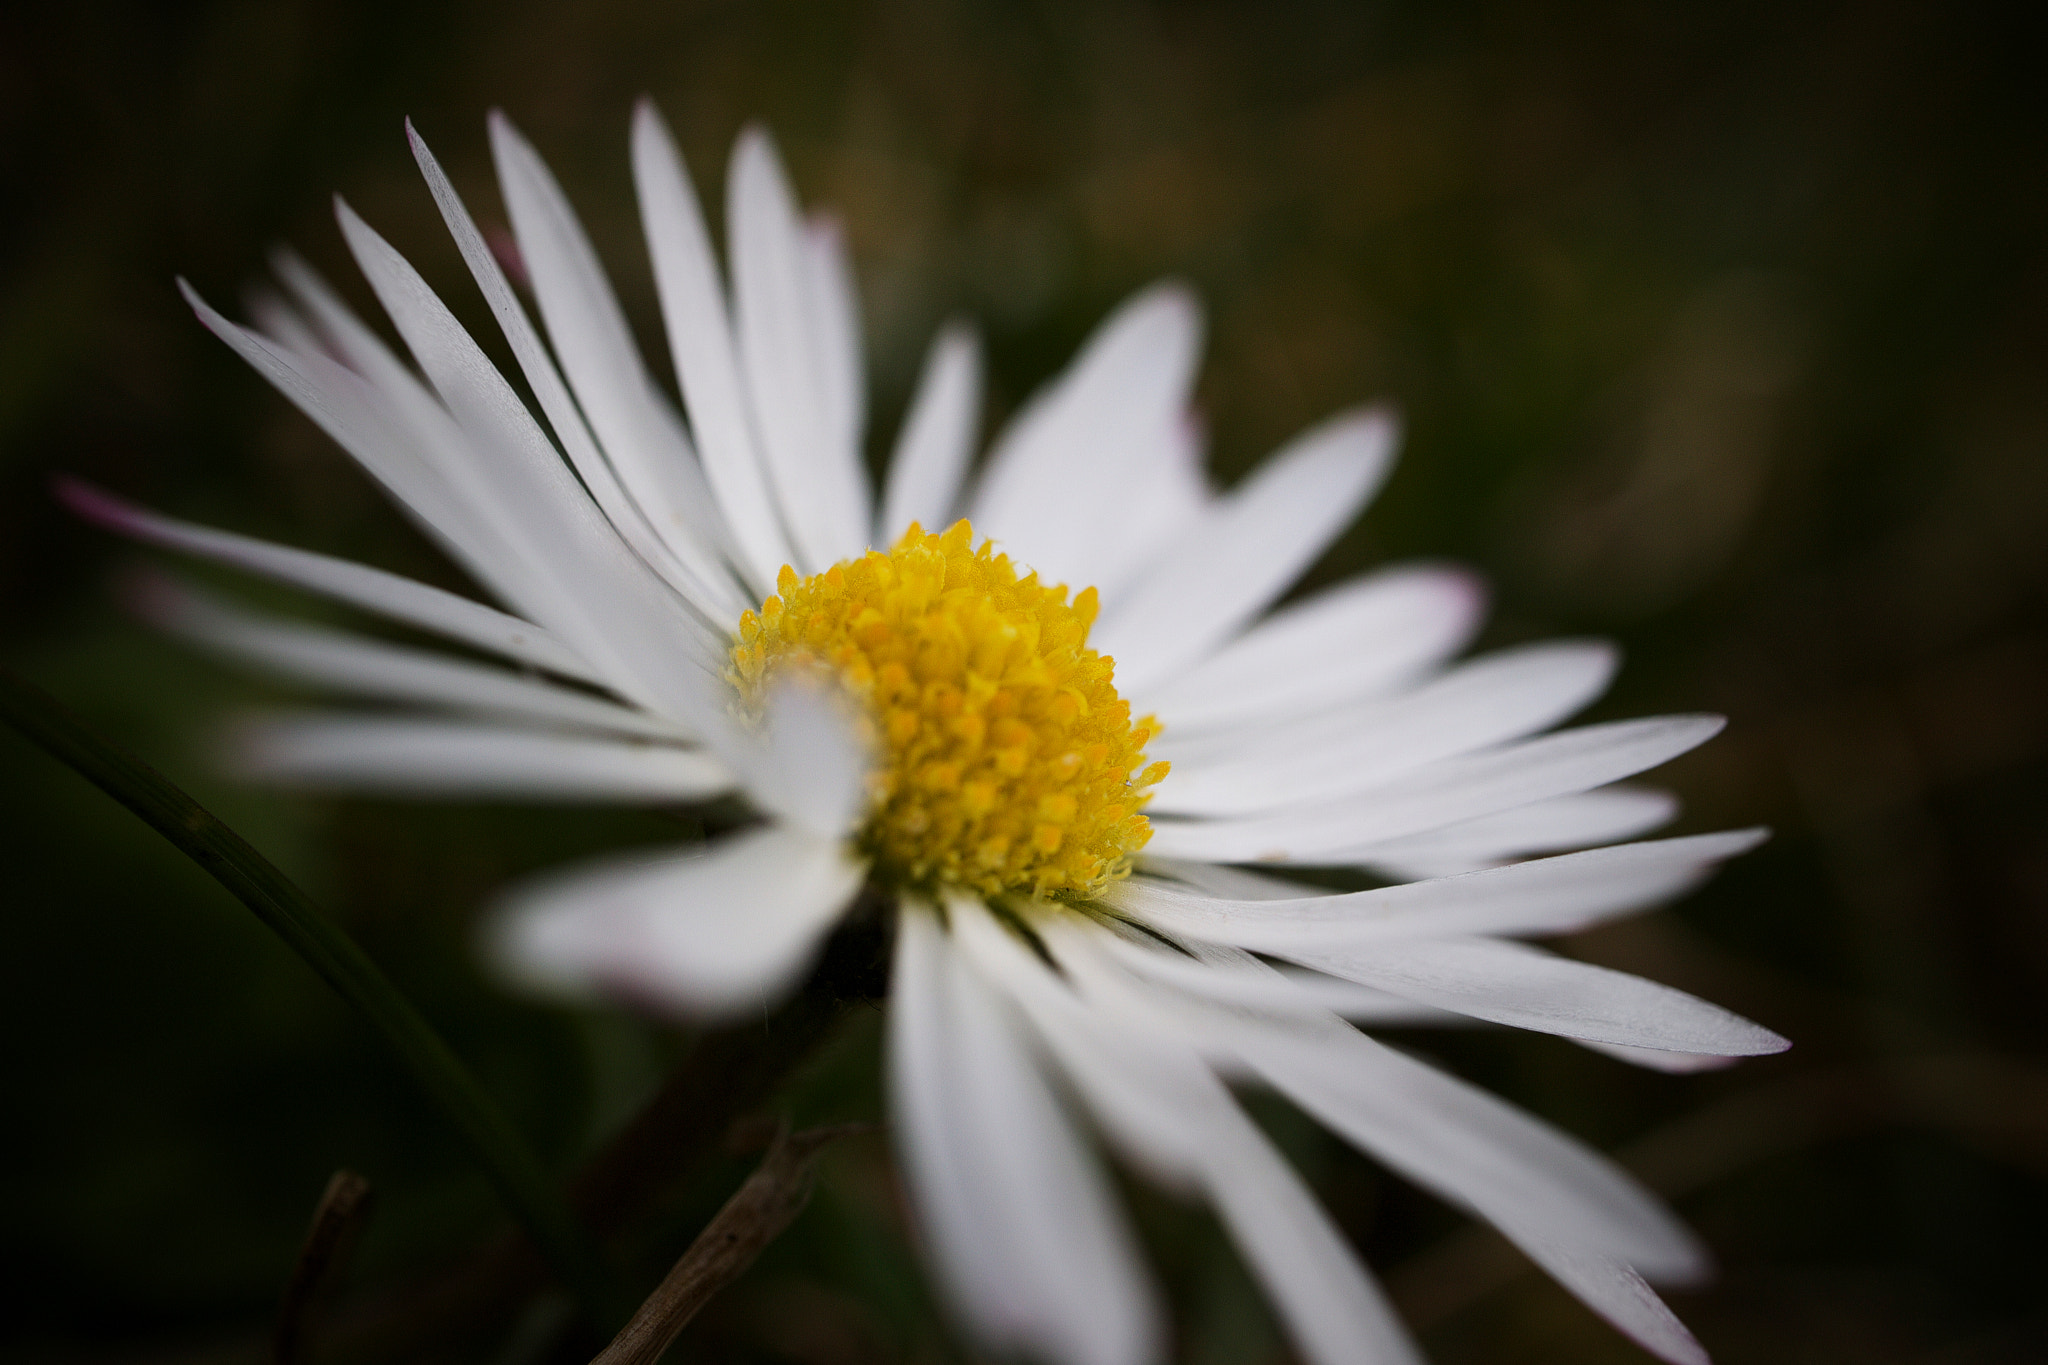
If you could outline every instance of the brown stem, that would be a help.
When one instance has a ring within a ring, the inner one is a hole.
[[[852,1006],[885,993],[886,921],[881,905],[864,900],[834,935],[807,985],[764,1021],[705,1034],[647,1106],[583,1168],[571,1185],[569,1204],[599,1242],[615,1242],[658,1203],[658,1194],[680,1182],[720,1148],[734,1121],[767,1103],[828,1038]],[[335,1359],[390,1362],[474,1345],[480,1335],[495,1330],[547,1284],[547,1272],[524,1238],[508,1233],[431,1280],[357,1304],[329,1331]]]
[[[713,1296],[737,1279],[802,1210],[811,1192],[811,1162],[827,1143],[850,1132],[867,1130],[870,1125],[850,1124],[808,1130],[795,1135],[781,1131],[763,1162],[696,1238],[652,1294],[592,1365],[654,1365],[686,1324]]]
[[[272,1365],[297,1365],[309,1319],[321,1293],[344,1264],[371,1204],[371,1184],[357,1173],[344,1169],[336,1171],[325,1188],[283,1295],[273,1329],[271,1349]]]

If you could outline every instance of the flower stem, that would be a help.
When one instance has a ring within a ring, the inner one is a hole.
[[[812,1160],[827,1143],[848,1133],[873,1131],[869,1124],[845,1124],[793,1134],[781,1131],[759,1168],[724,1205],[609,1346],[592,1361],[592,1365],[654,1365],[690,1319],[721,1290],[738,1278],[803,1209],[809,1195]]]
[[[317,1300],[342,1271],[374,1199],[370,1183],[354,1171],[337,1170],[322,1195],[281,1302],[272,1332],[270,1365],[300,1365],[305,1353],[303,1349]]]
[[[887,960],[886,941],[871,917],[857,912],[829,940],[823,959],[807,984],[767,1018],[714,1031],[702,1036],[670,1078],[635,1117],[592,1158],[570,1184],[568,1197],[581,1223],[627,1264],[639,1263],[656,1228],[666,1229],[665,1198],[723,1149],[736,1121],[768,1104],[838,1031],[856,1001],[877,999],[885,985],[880,968]],[[323,1355],[333,1360],[390,1362],[424,1358],[439,1359],[510,1319],[538,1287],[539,1267],[530,1248],[501,1238],[402,1295],[380,1295],[339,1313],[323,1339]]]
[[[240,836],[157,771],[96,733],[45,692],[7,670],[0,668],[0,717],[137,815],[220,882],[363,1016],[459,1133],[503,1200],[594,1324],[607,1328],[624,1317],[611,1276],[557,1190],[539,1158],[441,1037],[352,939],[323,916],[301,890]]]

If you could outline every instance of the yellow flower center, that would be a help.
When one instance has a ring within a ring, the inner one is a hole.
[[[1113,661],[1086,645],[1099,602],[1092,586],[1069,601],[1065,586],[1046,587],[984,541],[976,550],[965,519],[938,535],[914,523],[890,552],[873,551],[802,580],[786,565],[759,613],[744,612],[731,654],[734,684],[753,701],[777,668],[806,659],[829,668],[868,709],[882,761],[860,842],[883,874],[904,885],[1086,898],[1128,873],[1131,858],[1151,836],[1142,808],[1169,765],[1144,765],[1143,748],[1160,726],[1150,717],[1134,722],[1112,683]]]

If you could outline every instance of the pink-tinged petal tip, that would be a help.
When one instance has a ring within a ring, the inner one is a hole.
[[[139,509],[104,490],[68,474],[52,475],[51,490],[56,500],[74,514],[91,523],[122,534],[132,534],[142,520]]]

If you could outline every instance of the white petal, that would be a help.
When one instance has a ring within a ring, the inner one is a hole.
[[[1093,632],[1092,644],[1117,660],[1120,685],[1138,694],[1207,656],[1279,596],[1354,518],[1390,468],[1396,433],[1393,418],[1379,409],[1341,415],[1295,439],[1221,500],[1209,514],[1187,530]]]
[[[1547,1272],[1600,1315],[1648,1351],[1672,1365],[1711,1365],[1705,1350],[1636,1271],[1612,1258],[1556,1245],[1548,1245],[1533,1236],[1519,1243]]]
[[[1417,938],[1475,934],[1548,935],[1572,932],[1677,896],[1698,884],[1722,861],[1751,850],[1767,836],[1753,829],[1597,848],[1458,875],[1352,893],[1227,900],[1177,889],[1156,879],[1134,878],[1109,893],[1114,906],[1166,932],[1267,952],[1288,953],[1296,949],[1367,947]]]
[[[633,170],[670,348],[707,477],[725,515],[756,597],[772,591],[778,568],[794,558],[770,493],[768,472],[758,448],[723,289],[696,195],[670,133],[651,103],[643,100],[635,108],[632,138]]]
[[[539,156],[501,113],[494,113],[490,125],[494,156],[521,251],[550,336],[586,417],[618,478],[663,542],[708,590],[722,590],[722,600],[713,604],[730,617],[737,598],[719,570],[713,553],[725,538],[700,466],[677,417],[651,379],[601,264],[559,186]]]
[[[512,542],[546,554],[545,584],[562,599],[559,611],[542,619],[632,684],[635,695],[657,699],[662,710],[689,718],[703,732],[717,728],[711,673],[716,643],[621,540],[562,461],[521,400],[411,266],[350,211],[339,203],[336,213],[359,264],[436,389],[486,460],[492,509]]]
[[[579,691],[430,652],[245,611],[154,574],[134,584],[136,604],[154,624],[286,677],[367,696],[628,736],[687,742],[694,737],[675,722]]]
[[[1209,959],[1147,950],[1121,941],[1114,945],[1117,956],[1141,975],[1209,1002],[1286,1013],[1330,1014],[1361,1024],[1448,1027],[1479,1025],[1482,1021],[1292,964],[1271,965],[1258,960],[1243,969],[1228,969]],[[1673,1052],[1571,1039],[1582,1047],[1643,1067],[1672,1074],[1689,1074],[1728,1067],[1739,1059]]]
[[[1190,888],[1204,896],[1222,900],[1284,900],[1328,896],[1329,889],[1258,871],[1197,860],[1153,857],[1148,849],[1140,864],[1141,875],[1135,884],[1144,885],[1166,878],[1165,890],[1172,891]]]
[[[1170,1036],[1134,1031],[1121,1009],[1113,973],[1093,972],[1086,981],[1088,1001],[1080,1000],[996,926],[979,906],[948,902],[956,933],[969,957],[1017,1000],[1107,1131],[1142,1164],[1171,1172],[1182,1166],[1207,1194],[1305,1359],[1321,1365],[1366,1361],[1421,1363],[1355,1254],[1297,1178],[1192,1049]],[[1085,970],[1098,964],[1079,954],[1076,965]]]
[[[538,224],[530,224],[532,243],[522,243],[522,255],[534,271],[545,311],[550,302],[569,316],[551,323],[566,339],[597,338],[575,352],[582,371],[598,370],[583,401],[599,420],[606,442],[621,447],[608,462],[496,259],[439,164],[408,121],[407,131],[416,159],[446,223],[563,448],[603,512],[633,548],[706,613],[727,621],[744,605],[714,551],[722,539],[701,473],[674,420],[653,390],[588,246],[569,213],[543,166],[538,169],[539,186],[524,183],[514,198]],[[656,454],[676,482],[674,506],[668,502],[670,487],[647,470],[633,460],[643,451]],[[643,495],[636,504],[613,466],[622,456],[639,477]],[[510,154],[523,170],[539,160],[510,134],[518,149]],[[582,288],[596,293],[579,312]]]
[[[1210,991],[1202,998],[1282,1010],[1282,1020],[1179,1007],[1178,1020],[1191,1035],[1243,1053],[1258,1074],[1356,1144],[1425,1186],[1491,1220],[1567,1288],[1642,1344],[1674,1361],[1701,1359],[1689,1336],[1626,1261],[1631,1260],[1662,1278],[1690,1283],[1707,1271],[1706,1255],[1687,1231],[1628,1175],[1567,1137],[1470,1087],[1371,1041],[1296,1001],[1259,1006]],[[1262,972],[1287,977],[1247,958],[1232,975]],[[1118,945],[1126,961],[1141,955],[1129,945]]]
[[[1316,1016],[1327,1014],[1358,1021],[1459,1026],[1475,1023],[1467,1017],[1421,1005],[1403,998],[1305,968],[1273,965],[1245,954],[1241,963],[1224,957],[1232,951],[1190,941],[1194,952],[1160,951],[1156,939],[1130,940],[1114,935],[1105,939],[1102,949],[1140,977],[1220,1005]]]
[[[232,752],[233,766],[248,777],[324,790],[419,796],[544,801],[663,804],[698,800],[732,790],[736,783],[727,767],[703,752],[670,746],[573,737],[475,723],[314,713],[267,718],[238,727]]]
[[[1713,1055],[1692,1054],[1606,1043],[1583,1039],[1572,1039],[1582,1047],[1637,1066],[1670,1074],[1694,1074],[1705,1071],[1727,1069],[1740,1059]]]
[[[589,683],[601,680],[564,642],[536,625],[452,593],[364,565],[160,516],[75,480],[61,482],[57,493],[78,514],[131,538],[209,559],[296,586],[527,665]]]
[[[868,775],[873,762],[856,703],[822,680],[799,674],[777,681],[766,701],[766,723],[758,743],[733,750],[750,797],[762,809],[826,838],[849,834],[862,817],[866,804]]]
[[[1444,876],[1485,868],[1504,861],[1631,839],[1669,822],[1677,812],[1677,800],[1667,792],[1654,789],[1618,785],[1551,799],[1362,850],[1371,865],[1389,870],[1402,880]]]
[[[1790,1043],[1773,1031],[1682,992],[1624,973],[1560,957],[1523,944],[1488,938],[1445,938],[1350,949],[1286,951],[1289,960],[1422,1003],[1511,1026],[1595,1041],[1687,1053],[1740,1057],[1783,1051]]]
[[[1000,1346],[1011,1345],[1028,1306],[1019,1303],[1021,1285],[1012,1248],[1002,1238],[981,1235],[984,1203],[961,1113],[957,1027],[954,1002],[958,974],[948,954],[945,935],[927,906],[906,896],[898,918],[890,984],[887,1069],[894,1142],[923,1231],[933,1244],[932,1266],[965,1317]]]
[[[1191,1050],[1164,1053],[1178,1063],[1132,1071],[1121,1079],[1125,1086],[1167,1087],[1193,1150],[1204,1189],[1305,1359],[1330,1365],[1361,1360],[1420,1363],[1420,1359],[1348,1243],[1285,1162]],[[1102,932],[1074,924],[1049,925],[1047,942],[1087,999],[1103,1016],[1101,1027],[1145,1027],[1141,988],[1095,950]],[[1153,1043],[1182,1040],[1178,1030],[1153,1030]],[[1081,1075],[1075,1076],[1092,1103],[1098,1099]]]
[[[1452,656],[1469,641],[1483,613],[1485,592],[1477,578],[1462,570],[1428,566],[1391,568],[1329,588],[1276,611],[1199,665],[1132,694],[1134,708],[1169,718],[1175,736],[1218,726],[1239,726],[1305,714],[1345,701],[1370,697],[1395,687]]]
[[[1198,747],[1177,744],[1170,728],[1156,749],[1174,768],[1155,796],[1154,811],[1196,815],[1242,815],[1309,802],[1336,801],[1432,763],[1526,736],[1566,719],[1605,690],[1619,659],[1612,646],[1596,642],[1550,642],[1503,651],[1471,660],[1406,693],[1262,730],[1254,742]]]
[[[839,842],[793,826],[773,824],[699,847],[623,858],[547,879],[509,897],[497,926],[495,949],[508,970],[534,987],[573,992],[596,990],[704,1018],[764,1011],[800,980],[839,914],[859,890],[865,868]]]
[[[1518,1240],[1532,1228],[1557,1244],[1600,1250],[1667,1279],[1696,1278],[1705,1271],[1705,1255],[1694,1238],[1640,1184],[1592,1150],[1484,1092],[1383,1045],[1303,1002],[1275,1010],[1247,1003],[1231,1007],[1160,996],[1157,1002],[1182,1027],[1237,1051],[1259,1074],[1324,1124],[1417,1182],[1494,1222]],[[1278,986],[1292,980],[1243,954],[1220,962],[1247,976],[1263,972]]]
[[[1525,740],[1493,750],[1433,764],[1356,797],[1255,817],[1219,820],[1155,820],[1148,851],[1160,856],[1222,861],[1338,864],[1365,860],[1359,853],[1383,842],[1607,784],[1653,767],[1708,740],[1725,722],[1719,717],[1673,716],[1582,727]]]
[[[264,287],[255,287],[245,293],[245,305],[257,331],[283,349],[306,354],[322,354],[326,349],[307,318],[276,292]]]
[[[1211,1138],[1210,1198],[1304,1358],[1331,1365],[1362,1361],[1422,1365],[1422,1360],[1349,1244],[1298,1178],[1256,1129],[1242,1117],[1226,1129],[1235,1140],[1225,1145]]]
[[[993,920],[984,906],[971,898],[951,897],[947,902],[949,924],[956,941],[986,979],[999,985],[1023,1010],[1105,1131],[1132,1162],[1159,1183],[1175,1189],[1198,1190],[1203,1180],[1202,1127],[1189,1121],[1188,1095],[1197,1107],[1211,1104],[1214,1079],[1188,1047],[1121,1027],[1075,995],[1068,982],[1054,974]]]
[[[862,528],[855,549],[866,544],[866,525],[870,517],[868,486],[860,455],[866,420],[865,368],[858,297],[842,224],[829,214],[813,214],[805,226],[809,311],[816,350],[823,434],[829,449],[844,452],[844,468],[854,473],[844,491],[856,500]]]
[[[1130,299],[1104,322],[1065,372],[1029,400],[996,441],[970,501],[976,532],[993,538],[1013,558],[1078,589],[1095,581],[1087,572],[1090,554],[1106,534],[1114,535],[1130,507],[1128,491],[1178,454],[1177,429],[1185,417],[1199,351],[1201,324],[1199,305],[1184,286],[1165,282]]]
[[[393,382],[412,385],[409,396],[381,386],[325,355],[291,352],[234,324],[211,308],[181,279],[180,290],[201,321],[358,461],[439,544],[499,597],[530,617],[539,617],[554,600],[495,525],[450,484],[444,466],[423,444],[434,437],[462,440],[452,421],[400,366]],[[438,415],[442,429],[431,433],[417,420],[429,410]],[[402,414],[396,404],[409,397],[420,411]]]
[[[1467,1017],[1429,1007],[1331,976],[1289,964],[1280,964],[1274,969],[1289,981],[1298,997],[1353,1023],[1425,1025],[1435,1027],[1452,1027],[1477,1023]]]
[[[1163,415],[1154,426],[1135,434],[1118,460],[1104,462],[1091,471],[1087,498],[1075,500],[1068,513],[1068,542],[1060,552],[1059,575],[1070,583],[1096,585],[1105,612],[1113,612],[1191,526],[1199,524],[1216,501],[1203,469],[1206,429],[1194,415],[1183,411]]]
[[[1041,1073],[1006,1002],[953,951],[929,910],[910,909],[902,916],[892,993],[891,1072],[899,1139],[917,1203],[934,1242],[934,1260],[968,1322],[991,1348],[1034,1351],[1071,1365],[1138,1365],[1155,1357],[1158,1325],[1151,1292],[1105,1179]]]
[[[816,573],[865,547],[871,517],[864,475],[849,431],[832,429],[828,412],[832,382],[827,379],[816,306],[818,269],[788,181],[767,134],[757,126],[744,129],[735,146],[728,174],[728,245],[732,269],[735,331],[760,445],[804,573]]]
[[[889,466],[883,506],[872,542],[879,547],[893,545],[913,521],[934,532],[951,524],[964,473],[972,448],[979,413],[982,369],[981,348],[975,331],[956,323],[945,328],[933,342]]]
[[[1627,1281],[1655,1301],[1625,1262],[1667,1279],[1697,1280],[1708,1267],[1703,1249],[1654,1197],[1598,1154],[1478,1090],[1378,1044],[1331,1016],[1295,1004],[1277,1014],[1201,1003],[1154,991],[1138,999],[1163,1028],[1239,1054],[1260,1077],[1340,1134],[1410,1178],[1493,1222],[1573,1291],[1634,1336],[1654,1322],[1655,1310],[1615,1292]],[[1269,969],[1246,957],[1234,962],[1221,960],[1242,973]]]
[[[375,330],[365,322],[316,269],[292,248],[280,245],[271,251],[268,263],[314,334],[314,347],[295,347],[302,355],[319,355],[340,361],[381,390],[391,390],[410,383],[423,396],[427,392],[417,376]]]

